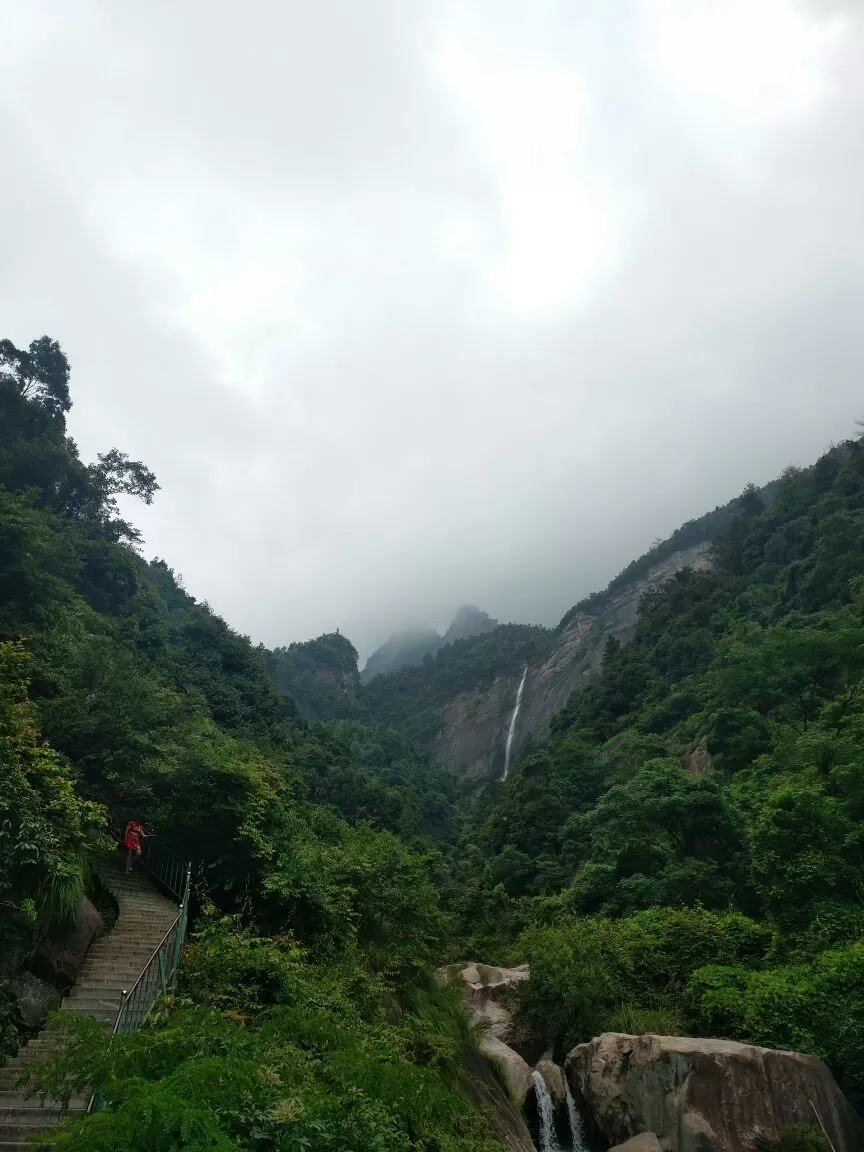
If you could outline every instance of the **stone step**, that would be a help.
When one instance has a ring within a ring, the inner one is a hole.
[[[122,996],[119,992],[116,996],[106,995],[98,995],[71,997],[67,998],[60,1006],[60,1011],[79,1013],[111,1011],[116,1015],[122,1002]]]
[[[90,1007],[78,1008],[71,1005],[63,1010],[69,1013],[70,1015],[91,1017],[107,1025],[113,1025],[117,1015],[117,1008],[113,1007],[99,1008],[88,1008]]]
[[[144,965],[137,963],[130,964],[124,962],[116,965],[96,966],[89,967],[86,971],[82,970],[81,976],[85,982],[92,979],[100,980],[104,978],[110,978],[121,984],[125,982],[127,988],[133,984],[143,970]]]
[[[57,1125],[61,1118],[59,1114],[47,1112],[37,1120],[35,1116],[29,1121],[23,1117],[17,1117],[7,1120],[0,1117],[0,1133],[4,1137],[4,1142],[0,1144],[0,1149],[5,1147],[7,1141],[24,1141],[23,1147],[34,1147],[29,1141],[35,1136],[49,1131]]]
[[[125,992],[130,992],[148,962],[179,914],[178,903],[162,895],[139,870],[127,875],[121,867],[108,865],[101,872],[103,882],[116,901],[119,915],[112,931],[97,938],[90,947],[76,983],[62,1002],[60,1010],[67,1014],[94,1018],[106,1024],[106,1037],[117,1016]],[[24,1097],[16,1083],[33,1062],[48,1057],[66,1043],[64,1033],[48,1026],[0,1069],[0,1152],[32,1152],[40,1147],[39,1133],[52,1129],[61,1116],[58,1102]],[[90,1098],[78,1095],[70,1104],[70,1114],[84,1113]]]
[[[89,998],[93,996],[102,996],[113,999],[122,998],[123,992],[128,992],[131,987],[130,983],[117,980],[113,974],[103,981],[93,980],[80,982],[73,987],[69,994],[69,999]]]
[[[0,1091],[0,1117],[7,1110],[23,1109],[29,1111],[44,1108],[38,1097],[25,1097],[19,1093],[4,1091]],[[77,1112],[86,1111],[89,1101],[89,1096],[78,1096],[70,1098],[69,1107],[69,1112]],[[45,1107],[59,1110],[59,1103],[47,1101]]]

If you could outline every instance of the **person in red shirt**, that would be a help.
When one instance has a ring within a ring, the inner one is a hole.
[[[127,824],[124,834],[123,842],[123,846],[126,851],[126,873],[132,872],[132,865],[133,855],[140,857],[141,853],[141,838],[149,838],[149,834],[145,833],[142,826],[134,820],[130,820]]]

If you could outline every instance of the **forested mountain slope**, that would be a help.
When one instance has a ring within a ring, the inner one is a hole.
[[[752,487],[738,501],[738,516],[715,539],[710,570],[685,569],[642,600],[632,643],[608,642],[599,672],[553,721],[550,738],[521,758],[505,785],[491,785],[466,834],[449,889],[450,903],[472,936],[471,951],[487,958],[532,965],[532,979],[519,989],[524,1036],[554,1042],[560,1052],[603,1029],[717,1035],[825,1056],[859,1109],[864,1101],[864,538],[864,443],[858,439],[831,451],[808,470],[789,469],[777,484],[769,507]]]
[[[554,631],[532,626],[500,625],[489,633],[440,649],[417,667],[405,668],[374,680],[363,695],[366,716],[379,722],[392,723],[409,735],[419,750],[463,779],[500,779],[518,689],[526,668],[521,705],[511,741],[511,754],[516,756],[530,738],[546,733],[551,718],[600,666],[608,639],[628,641],[634,633],[639,601],[684,567],[707,567],[710,542],[738,515],[734,501],[688,523],[623,570],[603,592],[594,593],[570,609]],[[771,502],[774,486],[769,485],[759,493],[762,501]]]
[[[17,980],[48,935],[61,938],[77,921],[97,853],[111,846],[105,824],[134,815],[196,865],[196,906],[181,998],[144,1034],[116,1039],[107,1057],[101,1026],[82,1018],[61,1067],[46,1071],[102,1091],[107,1108],[72,1125],[55,1146],[92,1152],[130,1147],[187,1150],[293,1148],[319,1150],[489,1149],[487,1120],[471,1102],[467,1059],[474,1043],[454,999],[433,981],[430,967],[446,956],[448,929],[429,873],[441,870],[441,848],[458,837],[452,778],[419,762],[400,735],[357,723],[308,726],[269,676],[266,655],[185,592],[164,562],[145,563],[135,549],[138,533],[120,517],[115,497],[122,491],[150,501],[158,489],[150,470],[113,449],[88,466],[66,434],[70,368],[59,346],[46,337],[23,349],[0,342],[0,1052],[13,1051],[28,1032],[16,998]],[[330,638],[338,673],[341,647]]]
[[[158,488],[150,470],[113,449],[88,466],[67,436],[68,364],[47,337],[24,350],[0,342],[0,1043],[11,1052],[25,1033],[14,982],[49,934],[62,938],[79,913],[108,820],[134,814],[197,864],[193,930],[180,991],[140,1035],[117,1039],[107,1054],[102,1029],[78,1021],[67,1053],[40,1075],[43,1087],[98,1088],[107,1108],[71,1126],[55,1145],[76,1152],[140,1149],[494,1152],[488,1119],[473,1103],[472,1038],[459,1007],[431,976],[435,965],[467,958],[532,966],[516,997],[515,1043],[530,1057],[552,1045],[558,1055],[605,1029],[722,1036],[822,1055],[860,1111],[864,1095],[864,442],[851,440],[804,471],[789,469],[766,497],[749,487],[709,535],[662,546],[606,594],[569,613],[558,631],[508,625],[444,647],[426,665],[356,688],[353,648],[335,634],[267,656],[184,591],[165,562],[145,563],[115,501],[121,491],[152,500]],[[509,778],[463,804],[454,774],[417,752],[435,746],[442,712],[459,697],[544,665],[582,618],[624,604],[632,615],[630,643],[603,634],[597,670],[514,763]],[[296,682],[306,710],[322,716],[356,690],[357,712],[335,722],[309,724],[270,673]]]

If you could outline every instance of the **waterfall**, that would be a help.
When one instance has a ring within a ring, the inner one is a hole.
[[[582,1118],[571,1092],[569,1084],[565,1078],[566,1105],[570,1124],[572,1146],[573,1152],[587,1152],[587,1147],[585,1143]]]
[[[523,692],[528,670],[528,665],[524,670],[518,687],[516,699],[508,734],[506,745],[504,770],[502,779],[506,779],[509,771],[512,744],[517,720],[521,704]]]
[[[535,1092],[540,1128],[540,1152],[562,1152],[557,1139],[554,1122],[554,1105],[547,1086],[540,1072],[535,1070],[532,1074]]]

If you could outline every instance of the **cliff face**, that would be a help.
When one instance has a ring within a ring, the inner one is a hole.
[[[567,623],[557,637],[551,650],[533,665],[529,665],[511,751],[511,766],[530,734],[545,732],[552,717],[600,666],[607,641],[612,636],[626,643],[634,634],[639,602],[644,593],[662,584],[682,568],[707,569],[709,543],[703,542],[677,551],[649,569],[646,574],[620,586],[600,607],[586,606],[585,610],[568,614]],[[452,699],[443,709],[441,727],[434,751],[434,760],[461,776],[479,779],[500,777],[503,773],[506,743],[516,697],[520,675],[498,678],[485,690],[466,692]]]

